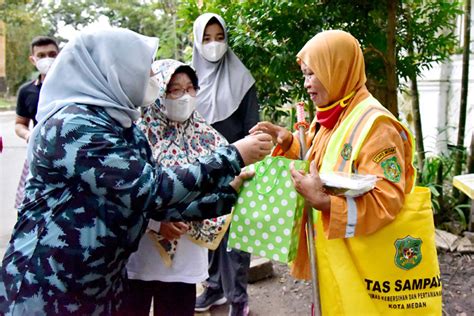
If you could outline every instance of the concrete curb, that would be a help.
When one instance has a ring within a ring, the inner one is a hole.
[[[257,258],[252,258],[249,271],[248,274],[248,282],[250,283],[254,283],[256,282],[273,276],[273,266],[272,261],[266,258],[262,258],[256,257]]]

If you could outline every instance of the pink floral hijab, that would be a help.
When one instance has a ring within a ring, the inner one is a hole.
[[[157,162],[166,167],[183,164],[192,163],[199,157],[213,153],[216,148],[228,144],[225,138],[207,123],[201,115],[196,111],[184,122],[170,121],[163,112],[163,102],[165,98],[167,87],[174,74],[178,72],[184,72],[188,74],[193,84],[198,85],[196,73],[192,67],[178,61],[170,59],[157,60],[152,66],[153,71],[159,83],[159,96],[155,103],[143,109],[138,125],[145,134],[151,146],[153,155]],[[230,222],[230,217],[228,215],[198,222],[188,222],[191,228],[187,233],[187,237],[197,244],[210,249],[215,249],[220,242]],[[178,245],[178,240],[169,241],[155,231],[149,230],[147,235],[152,238],[165,263],[170,267]]]
[[[189,119],[183,122],[170,121],[163,112],[163,103],[166,93],[166,88],[172,77],[177,71],[187,73],[193,82],[197,85],[197,78],[195,73],[191,66],[186,65],[178,61],[170,59],[156,61],[152,66],[159,83],[159,97],[154,104],[148,107],[144,108],[142,118],[138,124],[147,137],[153,150],[154,157],[158,162],[167,167],[173,165],[185,164],[194,162],[199,156],[212,154],[216,147],[223,146],[228,144],[224,137],[208,124],[196,110]]]

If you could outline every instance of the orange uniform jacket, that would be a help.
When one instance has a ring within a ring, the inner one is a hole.
[[[381,118],[376,121],[372,129],[367,136],[365,143],[353,165],[352,171],[361,174],[376,174],[380,179],[373,190],[362,196],[355,198],[357,213],[357,221],[353,235],[348,235],[346,229],[348,207],[346,197],[331,196],[331,213],[322,213],[323,225],[327,239],[341,238],[365,235],[373,233],[391,222],[399,212],[404,202],[404,196],[412,188],[415,172],[412,166],[412,148],[402,128],[387,118]],[[327,145],[331,136],[351,110],[359,103],[353,101],[343,113],[332,130],[321,126],[316,133],[317,124],[314,120],[306,134],[306,143],[309,148],[308,161],[315,161],[319,170],[326,150],[331,150]],[[388,158],[395,157],[401,168],[401,174],[398,181],[388,179],[382,164]],[[283,155],[288,158],[299,159],[300,145],[294,135],[292,143],[288,150],[284,152],[277,146],[274,155]]]

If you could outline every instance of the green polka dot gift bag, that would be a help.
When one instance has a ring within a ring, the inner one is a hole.
[[[307,170],[307,161],[293,160],[282,157],[267,157],[267,158],[251,166],[255,171],[255,176],[251,179],[244,182],[232,214],[232,221],[229,234],[228,247],[242,250],[266,258],[286,263],[291,262],[296,254],[300,223],[303,211],[304,199],[295,191],[290,174],[290,163],[294,161],[296,169],[302,169]]]

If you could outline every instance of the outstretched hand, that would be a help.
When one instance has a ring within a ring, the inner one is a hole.
[[[273,147],[272,138],[270,135],[263,133],[257,133],[259,134],[249,135],[242,139],[233,143],[239,152],[243,160],[245,165],[251,164],[261,160],[266,156],[271,153]]]
[[[230,184],[235,190],[235,191],[239,192],[240,188],[245,180],[252,178],[255,174],[255,172],[251,170],[243,170],[239,175],[234,178],[234,179]]]
[[[310,205],[312,207],[316,209],[324,212],[325,211],[330,212],[330,196],[324,192],[323,185],[316,167],[316,164],[313,160],[310,165],[310,169],[309,174],[302,170],[295,170],[293,161],[290,166],[291,177],[295,188],[297,192],[301,194]]]
[[[249,133],[253,134],[260,133],[265,133],[271,135],[272,139],[275,144],[279,144],[283,150],[289,149],[288,148],[291,144],[292,138],[292,134],[288,130],[284,128],[266,121],[260,122],[250,129]]]

